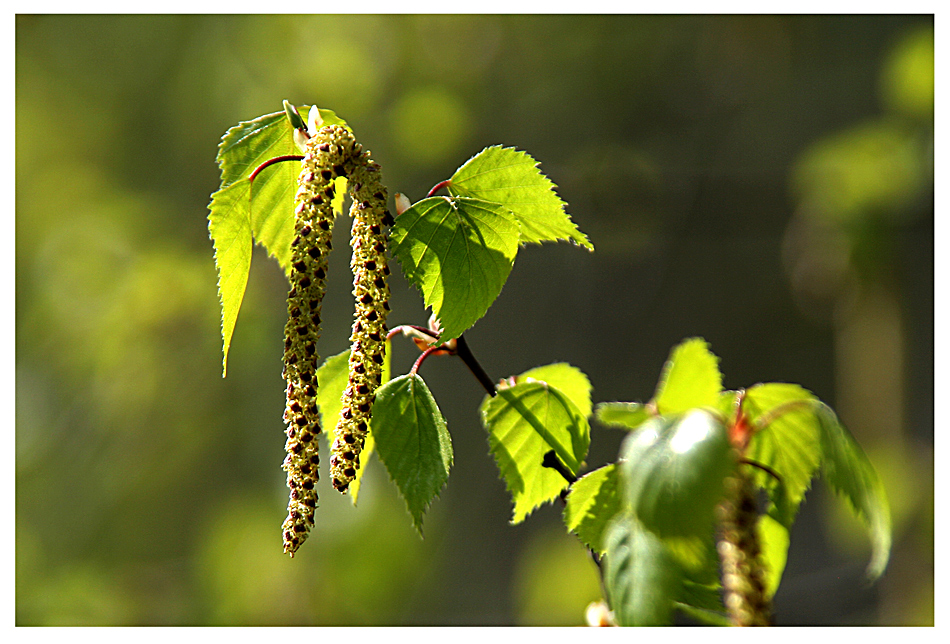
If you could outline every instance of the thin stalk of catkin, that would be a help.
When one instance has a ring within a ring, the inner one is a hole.
[[[381,384],[382,368],[385,356],[386,320],[389,310],[388,266],[387,261],[388,235],[384,229],[393,224],[393,217],[386,207],[387,193],[380,180],[379,166],[370,160],[367,151],[358,161],[349,180],[350,192],[353,202],[351,212],[352,219],[351,244],[353,251],[351,265],[354,276],[355,315],[352,328],[348,384],[342,396],[342,409],[331,449],[330,474],[333,488],[345,493],[360,467],[360,455],[368,432],[376,391]]]
[[[726,479],[726,498],[718,508],[721,533],[718,549],[722,565],[722,583],[724,591],[724,604],[734,626],[768,626],[771,622],[771,600],[766,591],[765,578],[756,526],[759,519],[752,479],[739,471]]]
[[[353,136],[342,127],[327,127],[317,132],[307,143],[295,198],[295,233],[291,254],[291,287],[288,297],[288,321],[285,328],[284,377],[287,383],[284,419],[287,424],[286,457],[283,464],[290,493],[287,517],[282,526],[284,550],[292,556],[307,537],[314,523],[314,514],[317,503],[316,483],[318,479],[318,439],[321,429],[317,400],[317,374],[318,356],[316,347],[320,334],[320,319],[322,300],[324,295],[333,221],[332,202],[334,195],[333,179],[341,173],[346,159],[353,155]]]

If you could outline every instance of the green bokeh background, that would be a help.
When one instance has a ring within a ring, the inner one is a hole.
[[[489,374],[496,379],[563,360],[587,372],[597,401],[648,399],[670,348],[687,336],[703,335],[721,358],[727,388],[767,381],[797,381],[834,406],[873,459],[891,496],[896,536],[891,568],[875,587],[862,585],[867,540],[819,484],[811,491],[797,523],[775,615],[779,624],[933,624],[933,19],[929,16],[20,16],[16,18],[16,623],[22,625],[581,624],[585,606],[600,596],[596,571],[551,504],[516,527],[477,415],[482,390],[457,360],[431,359],[422,369],[454,436],[455,462],[448,485],[427,515],[422,541],[379,461],[369,461],[357,508],[323,484],[315,533],[292,561],[281,552],[280,525],[284,517],[281,354],[287,282],[274,262],[258,249],[223,380],[216,278],[206,219],[209,194],[217,188],[216,144],[228,126],[293,103],[326,106],[345,118],[380,163],[389,189],[417,199],[482,147],[499,143],[524,149],[541,161],[596,253],[563,244],[523,249],[499,301],[465,337]],[[341,252],[332,258],[321,355],[345,350],[350,320],[348,258]],[[391,324],[426,322],[418,294],[396,276]],[[590,469],[616,458],[622,432],[593,427]],[[418,353],[409,342],[394,344],[394,374],[405,373]]]

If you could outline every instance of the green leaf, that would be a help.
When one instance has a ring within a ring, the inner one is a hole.
[[[674,602],[680,593],[682,574],[660,538],[642,526],[630,514],[623,514],[610,524],[606,536],[606,553],[603,561],[604,571],[604,581],[610,605],[620,626],[654,626],[671,624]]]
[[[544,455],[552,450],[572,474],[576,475],[590,444],[589,425],[587,419],[566,395],[544,382],[519,383],[510,388],[499,390],[496,396],[486,398],[481,407],[483,423],[489,433],[490,449],[514,502],[512,523],[519,523],[538,506],[555,498],[569,483],[556,470],[542,466]]]
[[[456,338],[483,316],[499,294],[511,270],[518,248],[519,225],[509,210],[498,204],[473,199],[433,197],[418,202],[397,217],[391,233],[392,252],[402,265],[404,274],[421,292],[425,302],[440,320],[443,342]]]
[[[218,285],[218,293],[222,308],[223,371],[222,375],[226,376],[228,353],[240,308],[246,288],[249,274],[253,244],[249,220],[235,213],[239,210],[245,194],[240,185],[233,185],[215,192],[210,206],[209,229],[215,251],[215,261],[219,276]]]
[[[601,554],[605,552],[604,533],[609,523],[623,508],[620,486],[619,473],[616,464],[609,464],[585,475],[573,484],[567,497],[563,515],[564,522],[569,531],[574,532],[589,549]]]
[[[762,554],[762,560],[765,570],[766,591],[769,597],[773,596],[780,584],[786,563],[789,544],[789,530],[780,522],[768,515],[761,515],[758,520],[756,527]]]
[[[604,402],[597,405],[595,409],[595,416],[598,421],[605,426],[622,428],[632,430],[637,428],[652,416],[648,407],[640,403],[632,402]]]
[[[321,424],[329,446],[333,443],[341,409],[343,392],[348,383],[350,350],[347,350],[326,359],[317,371],[318,388],[317,401],[321,419]],[[366,439],[360,457],[361,467],[357,470],[356,477],[349,487],[353,505],[357,504],[362,477],[371,456],[375,449],[375,441],[371,425],[371,430]],[[389,382],[391,375],[391,358],[390,341],[387,339],[381,377],[382,384]]]
[[[500,203],[514,212],[521,224],[520,243],[536,243],[561,240],[571,241],[593,251],[593,246],[564,210],[565,204],[555,192],[555,185],[540,171],[538,162],[525,152],[493,145],[483,150],[460,167],[451,178],[448,186],[449,194]]]
[[[722,377],[718,367],[719,359],[709,350],[708,345],[702,338],[690,338],[674,348],[664,366],[656,392],[653,399],[659,415],[670,416],[698,407],[716,407],[722,387]]]
[[[272,158],[300,153],[293,140],[292,128],[283,110],[238,124],[227,131],[221,141],[216,159],[221,171],[221,188],[213,194],[209,207],[209,231],[215,250],[215,259],[219,277],[219,297],[222,307],[223,372],[226,376],[227,356],[248,279],[253,242],[258,241],[288,272],[293,228],[293,197],[300,165],[294,162],[282,163],[266,169],[255,180],[253,186],[253,210],[249,176],[258,165]],[[327,124],[346,124],[329,110],[319,110]]]
[[[556,363],[534,368],[516,376],[516,384],[533,380],[545,382],[554,387],[564,394],[574,403],[585,418],[590,416],[592,412],[591,391],[592,387],[588,378],[581,370],[566,363]]]
[[[888,563],[892,539],[889,504],[881,481],[868,458],[848,430],[841,425],[836,415],[827,405],[817,404],[815,413],[820,427],[823,456],[823,468],[825,479],[833,490],[848,501],[856,515],[864,522],[869,532],[872,548],[871,560],[867,569],[867,576],[872,580],[880,577]]]
[[[750,469],[754,484],[768,492],[773,508],[768,512],[790,529],[798,508],[816,473],[822,457],[820,431],[814,412],[815,396],[798,385],[782,383],[765,383],[747,389],[742,409],[756,430],[749,442],[744,455],[748,459],[771,468],[781,477],[780,481],[758,468]]]
[[[715,507],[724,496],[724,479],[735,467],[733,452],[723,425],[716,417],[704,410],[697,409],[675,418],[657,417],[648,421],[625,439],[621,452],[621,469],[625,501],[644,526],[662,536],[708,536],[713,524]]]
[[[376,439],[377,452],[406,502],[414,524],[421,536],[423,515],[431,502],[440,492],[446,482],[453,459],[451,439],[443,416],[423,379],[415,373],[409,373],[392,380],[378,390],[374,407],[371,430]]]

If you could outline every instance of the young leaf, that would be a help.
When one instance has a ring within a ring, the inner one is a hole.
[[[648,421],[625,439],[621,452],[621,474],[625,501],[643,525],[661,536],[707,536],[713,524],[715,507],[724,495],[724,477],[736,466],[725,428],[711,413],[698,409],[674,418],[657,417]]]
[[[347,350],[326,359],[317,371],[318,388],[317,399],[322,427],[329,445],[333,443],[338,419],[342,406],[342,394],[348,383],[350,350]],[[361,481],[364,472],[375,447],[374,435],[371,431],[366,438],[360,457],[361,466],[357,471],[356,478],[348,488],[352,495],[352,503],[357,504]],[[389,382],[391,376],[390,343],[387,339],[381,378],[383,384]]]
[[[606,553],[604,559],[604,581],[610,605],[620,626],[652,626],[667,625],[671,623],[674,602],[680,593],[682,574],[675,562],[670,556],[663,541],[653,533],[641,526],[633,516],[625,513],[613,521],[606,532]]]
[[[289,270],[290,244],[293,234],[293,197],[300,165],[296,163],[281,163],[258,176],[253,185],[253,210],[249,175],[258,165],[274,157],[300,153],[293,140],[292,129],[283,111],[259,117],[230,128],[222,138],[216,159],[221,171],[221,188],[213,194],[209,209],[209,233],[214,245],[216,266],[219,274],[219,296],[222,306],[223,370],[226,376],[227,356],[248,279],[253,241],[260,242],[271,255],[278,259],[285,271]],[[326,122],[346,125],[329,110],[320,110]]]
[[[421,536],[423,515],[431,502],[440,492],[446,482],[453,459],[451,440],[444,418],[423,379],[416,374],[410,373],[392,380],[378,390],[374,406],[371,433],[375,436],[378,454],[406,502],[414,524]]]
[[[651,417],[649,410],[644,404],[633,402],[604,402],[597,405],[595,409],[595,416],[598,421],[605,426],[622,428],[630,430],[637,429],[640,425]]]
[[[566,363],[556,363],[534,368],[516,376],[516,383],[528,382],[530,379],[545,382],[554,387],[564,394],[574,403],[585,418],[590,416],[592,412],[591,391],[592,387],[588,378],[581,370]]]
[[[888,562],[891,545],[890,511],[885,491],[879,477],[865,454],[848,430],[841,425],[836,415],[827,405],[817,404],[815,413],[820,427],[824,474],[828,483],[837,494],[847,499],[854,511],[867,526],[872,546],[872,556],[866,574],[872,580],[878,578],[884,571]]]
[[[722,377],[718,367],[719,358],[710,351],[706,342],[701,338],[690,338],[674,348],[664,366],[656,392],[653,399],[659,414],[667,416],[678,414],[693,408],[706,406],[713,407],[717,405],[722,387]]]
[[[605,550],[604,534],[609,522],[621,511],[623,506],[619,484],[619,473],[616,464],[612,463],[591,472],[579,479],[571,486],[571,490],[567,497],[563,515],[564,522],[569,531],[574,532],[588,548],[602,555]]]
[[[798,385],[782,383],[765,383],[747,389],[742,408],[751,423],[758,428],[749,442],[744,456],[750,460],[769,467],[779,475],[780,480],[757,468],[750,471],[755,484],[768,492],[774,508],[769,513],[790,529],[799,505],[808,489],[821,461],[820,429],[814,414],[815,396]]]
[[[569,483],[555,470],[541,465],[545,454],[552,450],[572,474],[576,475],[588,449],[590,441],[588,421],[568,397],[547,383],[535,381],[517,384],[513,387],[499,390],[496,396],[486,398],[481,407],[483,423],[489,433],[490,449],[515,504],[512,523],[519,523],[540,504],[553,500]]]
[[[769,597],[773,596],[779,586],[786,563],[789,544],[789,530],[781,523],[768,515],[761,515],[759,519],[756,528],[759,540],[766,577],[766,590]]]
[[[210,208],[209,229],[215,250],[215,261],[219,276],[218,291],[222,309],[223,376],[226,376],[227,358],[238,314],[245,291],[249,274],[253,244],[249,219],[236,214],[244,197],[244,192],[239,185],[233,185],[222,189],[213,194]]]
[[[419,201],[397,218],[390,237],[393,255],[400,261],[405,275],[421,292],[425,302],[439,319],[442,330],[442,342],[456,338],[483,316],[500,292],[511,270],[518,248],[518,222],[508,209],[498,204],[473,199],[433,197]]]
[[[514,212],[521,224],[520,243],[536,243],[562,240],[571,241],[593,251],[593,246],[564,210],[565,204],[554,191],[555,185],[540,171],[538,162],[525,152],[493,145],[481,151],[458,169],[449,181],[448,190],[454,196],[470,197],[502,204]]]

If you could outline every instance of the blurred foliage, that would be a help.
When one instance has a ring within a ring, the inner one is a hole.
[[[800,276],[835,301],[855,275],[891,284],[905,325],[906,455],[918,486],[933,484],[932,311],[933,18],[926,16],[181,16],[16,16],[16,623],[27,624],[458,624],[579,623],[596,581],[578,545],[568,559],[531,536],[559,526],[558,512],[540,511],[521,527],[508,526],[511,508],[476,415],[481,392],[461,365],[433,361],[424,375],[448,420],[456,453],[453,477],[426,517],[426,540],[420,540],[382,467],[370,461],[357,509],[324,487],[312,547],[292,560],[281,556],[279,527],[285,507],[280,363],[286,282],[278,266],[257,250],[225,380],[221,380],[219,314],[206,206],[219,178],[214,158],[219,137],[234,123],[280,109],[280,99],[332,108],[351,125],[379,161],[388,187],[417,199],[475,152],[492,143],[516,146],[539,160],[599,252],[590,255],[554,245],[525,249],[493,310],[465,336],[493,378],[561,360],[590,375],[596,401],[649,396],[669,347],[685,336],[703,334],[730,365],[735,382],[797,381],[835,405],[834,329],[801,297]],[[911,510],[893,509],[908,527],[878,592],[853,595],[864,563],[858,559],[846,590],[801,579],[849,560],[819,538],[824,514],[805,504],[776,601],[779,623],[920,623],[933,620],[933,505],[923,494]],[[321,354],[343,351],[350,320],[348,257],[333,254]],[[392,324],[425,322],[416,291],[394,278]],[[589,469],[615,457],[622,433],[594,429]],[[394,374],[404,373],[417,353],[404,343],[394,346]],[[783,233],[795,203],[802,205],[784,244],[793,289],[783,288]],[[557,593],[543,558],[572,583]],[[831,178],[807,169],[812,162],[835,171]],[[790,202],[786,183],[793,163],[796,189]],[[886,441],[876,465],[888,477]],[[848,424],[863,444],[862,427]]]

